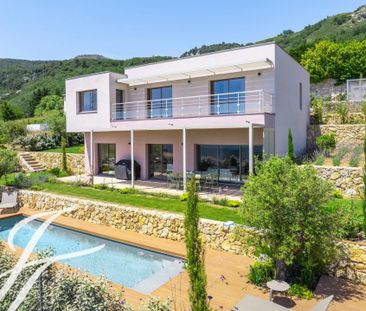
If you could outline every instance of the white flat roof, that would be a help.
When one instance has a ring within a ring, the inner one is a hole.
[[[129,79],[128,74],[127,76],[117,80],[117,82],[126,84],[131,86],[154,83],[179,80],[186,79],[203,77],[215,75],[220,74],[233,73],[246,71],[268,69],[273,68],[273,62],[267,58],[252,60],[242,63],[232,62],[218,66],[214,66],[190,71],[174,71],[174,69],[170,72],[162,74],[158,74],[139,78],[134,77]]]

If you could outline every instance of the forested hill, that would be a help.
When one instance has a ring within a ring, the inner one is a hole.
[[[304,51],[305,50],[321,40],[328,40],[336,42],[343,42],[351,40],[361,41],[362,40],[366,40],[366,5],[357,8],[354,12],[348,13],[344,13],[328,17],[312,25],[309,25],[300,31],[296,32],[290,29],[283,31],[280,35],[256,42],[254,43],[259,43],[273,41],[280,45],[298,60]],[[223,42],[219,44],[205,45],[199,47],[195,47],[192,49],[183,53],[182,56],[196,55],[203,54],[220,50],[236,47],[254,44],[253,42],[245,43],[229,43]]]

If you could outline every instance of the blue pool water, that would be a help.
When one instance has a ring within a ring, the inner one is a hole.
[[[182,260],[178,258],[121,243],[65,228],[51,224],[38,242],[34,251],[35,252],[43,250],[47,248],[52,248],[55,254],[58,255],[79,251],[105,244],[105,247],[95,253],[81,257],[64,260],[61,262],[96,276],[103,276],[113,282],[136,290],[146,294],[150,293],[181,272],[183,268]],[[42,223],[41,221],[35,220],[23,226],[16,234],[14,238],[14,244],[19,247],[25,248],[32,236]],[[19,216],[0,220],[0,240],[7,241],[9,233],[15,224],[25,218]]]

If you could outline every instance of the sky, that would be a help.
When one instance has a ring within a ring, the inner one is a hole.
[[[289,0],[186,0],[182,1],[170,0],[129,0],[0,0],[0,58],[10,58],[40,60],[67,59],[83,54],[97,54],[116,59],[123,59],[139,56],[166,55],[177,56],[196,46],[224,42],[237,42],[242,43],[253,42],[277,35],[287,28],[297,31],[328,16],[345,12],[349,12],[366,3],[365,0]]]

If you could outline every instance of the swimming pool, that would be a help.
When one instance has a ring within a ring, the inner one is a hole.
[[[53,224],[51,224],[38,242],[34,251],[37,252],[51,247],[56,255],[64,254],[83,250],[105,244],[104,248],[97,252],[86,256],[64,260],[60,261],[65,264],[96,276],[103,276],[113,282],[133,289],[142,293],[148,294],[161,286],[183,270],[183,263],[182,259],[172,256],[125,244],[66,228]],[[19,247],[25,248],[32,236],[42,223],[40,220],[35,220],[23,226],[16,234],[14,238],[14,244]],[[0,240],[6,241],[10,231],[16,223],[24,219],[22,216],[17,216],[0,220]]]

